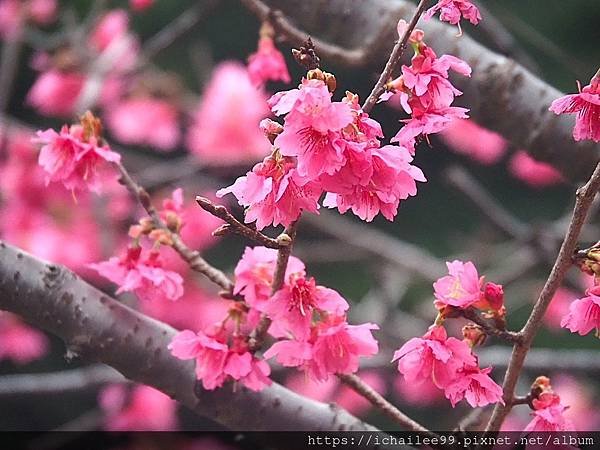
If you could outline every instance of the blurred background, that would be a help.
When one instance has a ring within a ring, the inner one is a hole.
[[[187,205],[183,237],[217,266],[231,272],[247,243],[234,237],[218,240],[209,234],[220,223],[194,205],[197,193],[215,198],[213,193],[247,171],[267,151],[250,131],[238,131],[242,119],[258,121],[268,113],[243,103],[296,85],[304,73],[293,61],[287,43],[277,45],[286,57],[292,84],[270,83],[259,93],[249,84],[243,68],[249,55],[256,51],[260,22],[236,0],[155,0],[149,7],[134,7],[127,1],[60,1],[53,20],[29,21],[16,39],[6,31],[7,0],[0,0],[0,24],[3,28],[2,65],[13,63],[14,81],[1,81],[3,123],[0,162],[0,237],[41,257],[62,262],[111,294],[115,291],[85,266],[112,256],[125,244],[127,226],[142,214],[117,185],[106,197],[79,198],[74,208],[70,194],[43,187],[35,172],[35,148],[28,142],[32,129],[56,128],[71,121],[77,108],[88,101],[105,121],[108,139],[124,157],[126,165],[161,201],[176,187],[183,187]],[[418,195],[403,202],[394,223],[379,217],[371,224],[329,211],[301,220],[295,254],[302,258],[319,283],[338,290],[352,303],[351,316],[355,322],[378,322],[381,351],[361,372],[367,381],[418,420],[437,429],[453,428],[470,410],[460,404],[453,412],[441,393],[407,386],[390,361],[393,351],[412,337],[422,335],[435,317],[431,282],[445,273],[444,260],[472,260],[487,280],[504,284],[510,329],[518,329],[527,317],[556,254],[573,200],[574,187],[551,167],[535,161],[500,136],[471,124],[459,123],[419,147],[415,160],[429,181],[420,185]],[[136,427],[155,429],[213,429],[218,426],[197,417],[144,388],[105,386],[101,368],[98,382],[56,392],[10,394],[2,391],[3,376],[76,370],[87,366],[84,361],[69,358],[62,343],[50,336],[37,335],[16,319],[5,314],[0,319],[0,430],[96,429],[118,427],[115,417],[127,413],[135,425],[141,411],[172,411]],[[537,75],[563,92],[576,92],[576,79],[586,85],[600,63],[600,2],[590,0],[480,1],[484,22],[510,43],[511,53]],[[564,404],[572,406],[566,414],[581,431],[600,429],[599,396],[600,353],[596,337],[574,335],[558,325],[572,300],[580,296],[590,281],[574,269],[550,309],[523,374],[518,392],[525,392],[536,375],[549,375]],[[178,311],[139,304],[126,294],[122,300],[176,326],[199,328],[219,319],[225,308],[212,286],[188,273],[185,300]],[[378,427],[389,429],[394,426],[336,380],[313,387],[300,372],[275,369],[273,378],[302,393],[324,401],[336,402]],[[89,67],[91,55],[101,55],[116,35],[128,35],[127,47],[109,61],[103,91],[90,100],[82,97],[81,67]],[[377,77],[379,67],[351,69],[322,60],[322,64],[337,77],[339,95],[348,89],[365,98]],[[479,352],[482,366],[492,364],[494,380],[501,382],[510,349],[501,341],[491,340]],[[388,138],[397,132],[402,112],[382,104],[372,111]],[[487,31],[467,25],[464,31],[494,50],[503,51]],[[587,244],[599,239],[597,207],[581,239]],[[506,425],[518,429],[529,421],[528,408],[514,410]],[[14,354],[5,348],[26,336],[32,351]],[[232,211],[240,218],[243,211],[231,201]]]

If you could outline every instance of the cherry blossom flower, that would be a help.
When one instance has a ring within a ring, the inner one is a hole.
[[[561,323],[564,317],[568,314],[571,303],[579,296],[574,292],[566,288],[561,287],[557,291],[549,305],[543,320],[545,325],[549,328],[556,331],[561,330]]]
[[[7,312],[0,311],[0,361],[6,359],[10,360],[17,364],[26,364],[42,357],[48,352],[49,344],[47,339],[43,333],[32,328],[25,324],[16,316]]]
[[[444,327],[433,325],[422,338],[412,338],[394,353],[392,362],[398,360],[398,370],[405,378],[407,382],[417,382],[429,379],[439,388],[444,389],[456,380],[457,372],[465,366],[476,366],[476,360],[467,344],[453,337],[448,338]]]
[[[535,160],[524,151],[522,150],[515,153],[509,162],[509,169],[512,175],[534,188],[542,188],[559,184],[564,182],[564,178],[559,171],[549,164]]]
[[[266,362],[255,358],[243,345],[231,350],[224,342],[224,337],[222,332],[211,337],[203,332],[194,333],[188,329],[177,334],[169,345],[172,355],[180,359],[196,359],[196,373],[197,379],[202,381],[203,387],[208,390],[213,390],[222,386],[228,378],[239,381],[250,390],[258,391],[271,384],[269,377],[270,369]]]
[[[248,57],[248,74],[253,84],[258,87],[263,86],[268,80],[276,81],[280,81],[287,84],[291,82],[291,78],[286,65],[285,60],[282,54],[276,47],[272,37],[268,36],[262,36],[259,40],[257,51]]]
[[[97,132],[89,131],[84,123],[84,126],[76,125],[69,127],[65,125],[58,133],[52,129],[37,132],[37,138],[33,141],[42,145],[39,157],[39,163],[47,173],[46,184],[51,181],[60,182],[69,190],[76,190],[87,189],[97,192],[101,192],[102,178],[101,173],[102,165],[108,162],[120,162],[120,155],[110,150],[109,146],[100,144]]]
[[[247,207],[245,218],[246,223],[256,222],[257,229],[261,230],[267,226],[271,225],[275,226],[280,225],[288,226],[298,218],[302,211],[318,212],[318,201],[321,191],[318,185],[300,176],[293,158],[281,156],[278,151],[274,151],[272,155],[266,158],[262,163],[258,163],[246,176],[239,177],[232,186],[217,191],[218,198],[230,193],[236,196],[240,205]]]
[[[366,357],[374,355],[378,352],[378,344],[370,332],[379,328],[377,325],[369,323],[354,326],[347,323],[343,317],[336,317],[318,323],[314,328],[309,341],[283,340],[275,343],[264,354],[265,359],[275,357],[279,363],[287,367],[298,367],[306,371],[311,378],[317,381],[326,381],[329,376],[337,373],[344,374],[354,373],[358,370],[360,357]]]
[[[477,270],[472,262],[463,262],[457,260],[446,263],[449,274],[439,279],[433,284],[435,299],[434,303],[437,309],[441,309],[447,306],[452,306],[460,308],[466,308],[474,304],[480,300],[481,294],[481,282]]]
[[[426,178],[418,167],[411,165],[412,157],[409,151],[403,147],[389,145],[379,148],[370,149],[370,161],[372,169],[371,176],[365,184],[355,184],[346,189],[341,189],[337,193],[331,192],[327,194],[323,204],[327,207],[337,207],[340,212],[344,213],[350,209],[362,219],[371,222],[379,212],[391,222],[397,213],[400,201],[417,194],[416,181],[425,182]]]
[[[128,248],[126,254],[120,257],[112,257],[107,261],[88,265],[101,275],[119,286],[117,293],[133,291],[141,300],[161,300],[166,299],[174,301],[183,296],[183,278],[177,273],[164,269],[159,252],[155,250],[145,251],[139,246]]]
[[[74,111],[75,103],[85,81],[85,77],[81,74],[76,72],[66,72],[53,69],[44,72],[38,77],[28,93],[26,99],[26,103],[34,108],[41,114],[48,116],[69,117]]]
[[[158,390],[144,385],[135,386],[130,390],[126,385],[110,385],[102,390],[99,395],[99,403],[105,415],[104,422],[104,428],[108,431],[168,431],[173,430],[177,427],[176,402]]]
[[[126,144],[145,145],[164,151],[173,150],[180,138],[180,131],[178,121],[179,110],[173,104],[166,100],[148,97],[136,97],[123,100],[107,108],[105,117],[107,126],[116,139]]]
[[[344,164],[343,146],[340,140],[340,131],[354,120],[350,107],[344,102],[331,102],[331,94],[323,81],[315,79],[309,80],[304,79],[300,88],[276,94],[269,102],[274,113],[278,115],[286,114],[284,130],[275,140],[275,144],[284,156],[296,156],[298,160],[298,174],[314,180],[324,173],[332,174],[339,170]]]
[[[242,256],[235,269],[235,283],[233,293],[236,295],[241,294],[249,305],[258,309],[262,309],[263,305],[269,298],[271,294],[271,287],[273,280],[277,258],[277,250],[259,246],[252,248],[247,246]],[[305,273],[305,267],[301,260],[291,255],[286,270],[285,279],[294,276],[303,276]]]
[[[427,10],[424,15],[424,19],[429,19],[435,15],[440,10],[440,20],[447,22],[454,25],[458,25],[460,31],[460,22],[461,18],[469,20],[473,25],[477,25],[482,18],[478,8],[473,4],[471,0],[439,0],[435,5]]]
[[[0,38],[10,40],[16,38],[21,32],[26,21],[30,21],[39,25],[46,25],[54,21],[56,16],[57,4],[56,0],[2,0],[0,3]]]
[[[313,312],[324,312],[338,316],[342,315],[350,306],[337,291],[321,286],[316,285],[314,278],[306,278],[303,273],[293,273],[286,279],[283,287],[273,295],[271,299],[262,305],[261,311],[266,313],[268,317],[273,320],[268,332],[275,337],[286,337],[291,333],[297,340],[305,340],[309,338],[313,319]]]
[[[264,94],[255,88],[245,68],[237,63],[225,62],[217,66],[209,83],[205,90],[186,139],[187,146],[204,164],[217,165],[229,165],[257,161],[269,152],[270,144],[258,127],[260,121],[270,114]]]
[[[508,146],[507,141],[500,135],[478,125],[470,119],[467,120],[463,119],[453,121],[447,125],[445,129],[441,131],[440,136],[445,143],[456,153],[463,154],[484,165],[490,165],[498,162],[505,153]]]
[[[457,372],[456,377],[444,390],[446,396],[450,401],[453,407],[461,400],[465,399],[472,408],[487,406],[486,405],[499,402],[504,404],[502,397],[504,390],[490,378],[491,367],[481,369],[477,366],[465,366],[461,371]]]
[[[596,286],[586,290],[586,296],[580,299],[574,300],[570,305],[568,314],[561,320],[561,327],[569,329],[572,333],[577,333],[583,336],[589,333],[590,331],[595,330],[596,336],[600,336],[600,286]]]
[[[595,142],[600,142],[600,72],[593,77],[589,85],[579,89],[579,93],[565,96],[553,101],[549,110],[557,114],[571,114],[576,113],[576,122],[573,132],[573,136],[576,141],[585,140],[592,140]]]
[[[562,404],[559,396],[551,392],[543,392],[539,398],[532,401],[534,409],[532,414],[533,418],[529,424],[525,427],[524,431],[529,432],[546,432],[569,431],[574,431],[575,427],[563,414],[568,407]]]

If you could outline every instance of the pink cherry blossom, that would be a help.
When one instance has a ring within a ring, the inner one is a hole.
[[[46,184],[51,181],[60,182],[69,190],[89,189],[95,192],[100,192],[102,183],[101,171],[107,162],[120,162],[120,155],[114,152],[106,145],[101,145],[94,135],[86,136],[87,133],[81,125],[74,125],[69,127],[65,125],[58,133],[52,129],[37,132],[37,138],[33,141],[42,145],[39,157],[39,163],[47,173]]]
[[[403,147],[389,145],[379,148],[370,149],[372,173],[366,184],[358,183],[347,189],[341,189],[336,193],[332,192],[328,193],[323,204],[328,207],[337,207],[342,214],[350,209],[363,220],[372,221],[379,212],[391,222],[396,216],[400,201],[417,194],[416,182],[426,182],[425,176],[418,167],[411,165],[412,157],[409,151]]]
[[[217,165],[228,165],[251,162],[261,159],[269,152],[270,144],[258,127],[259,121],[269,115],[269,111],[264,94],[255,88],[245,68],[237,63],[225,62],[217,66],[209,83],[205,90],[186,139],[187,146],[204,164]]]
[[[342,167],[345,161],[343,153],[344,146],[341,140],[340,131],[354,120],[350,107],[344,102],[332,102],[330,93],[324,82],[316,79],[310,80],[304,79],[300,88],[277,94],[269,101],[274,113],[278,115],[286,114],[284,130],[275,140],[275,144],[284,156],[296,156],[298,160],[298,173],[313,180],[322,174],[333,174]]]
[[[148,97],[134,97],[117,103],[108,108],[105,117],[107,126],[116,139],[125,144],[146,145],[164,151],[173,150],[179,141],[180,137],[180,132],[178,120],[178,110],[173,104],[165,100]]]
[[[0,311],[0,361],[6,359],[10,360],[17,364],[26,364],[42,357],[48,352],[49,346],[48,340],[43,333],[28,326],[21,322],[19,318],[11,313]]]
[[[54,21],[56,16],[57,4],[56,0],[2,0],[0,3],[0,38],[5,39],[14,39],[21,31],[25,22],[30,21],[39,25],[46,25]]]
[[[140,246],[128,248],[126,254],[120,257],[112,257],[107,261],[88,265],[101,275],[119,286],[117,293],[133,291],[141,300],[176,300],[183,295],[183,278],[177,273],[164,269],[159,252],[155,250],[145,251]]]
[[[168,431],[173,430],[177,427],[176,402],[158,390],[144,385],[135,386],[130,391],[126,385],[110,385],[102,390],[99,395],[99,403],[105,415],[104,422],[104,428],[108,431]]]
[[[561,323],[565,316],[569,313],[569,309],[572,302],[577,299],[578,295],[569,289],[560,287],[557,291],[548,307],[543,319],[545,325],[549,328],[556,331],[561,330]]]
[[[569,329],[572,333],[577,333],[583,336],[594,330],[597,336],[600,336],[600,285],[587,290],[585,297],[573,301],[570,306],[568,314],[561,320],[561,327]]]
[[[288,71],[283,55],[276,47],[272,38],[266,36],[260,38],[257,51],[248,57],[248,74],[253,84],[260,87],[270,80],[275,81],[280,81],[287,84],[291,82],[291,78]]]
[[[73,113],[77,98],[85,82],[85,78],[82,74],[75,72],[65,72],[54,69],[50,69],[42,74],[38,77],[28,93],[26,99],[26,103],[30,105],[43,115],[49,116],[68,117]]]
[[[427,10],[424,15],[424,19],[429,19],[439,11],[440,11],[440,20],[447,22],[454,25],[458,25],[460,30],[460,22],[461,18],[469,20],[473,25],[477,25],[482,18],[478,8],[473,4],[471,0],[439,0],[435,5]]]
[[[490,165],[498,162],[505,153],[508,146],[507,141],[500,135],[480,126],[470,119],[466,120],[462,119],[453,121],[442,131],[440,135],[443,141],[456,153],[463,154],[484,165]]]
[[[480,300],[481,294],[481,284],[479,276],[473,263],[469,261],[465,263],[457,260],[446,263],[449,274],[439,279],[433,284],[435,299],[434,303],[437,309],[441,309],[446,306],[452,306],[462,308],[467,308]]]
[[[571,114],[576,113],[576,122],[573,132],[573,136],[576,141],[585,140],[589,139],[595,142],[600,142],[600,74],[596,74],[592,79],[589,85],[579,89],[580,93],[565,96],[553,101],[549,110],[557,114]]]
[[[136,37],[129,32],[129,17],[127,13],[124,9],[114,9],[109,11],[101,17],[89,36],[88,45],[91,49],[97,53],[101,53],[106,51],[112,46],[116,46],[121,51],[116,51],[112,61],[112,73],[124,73],[134,68],[136,64],[137,57],[139,52],[139,43]]]
[[[240,205],[247,207],[245,218],[246,223],[256,222],[257,229],[261,230],[267,226],[271,225],[275,226],[280,225],[288,226],[298,218],[302,211],[318,212],[318,201],[321,191],[318,185],[300,176],[295,166],[295,162],[293,158],[281,156],[277,150],[262,162],[255,165],[253,169],[244,176],[238,178],[234,184],[217,192],[218,198],[230,193],[236,196]]]
[[[478,366],[469,366],[456,373],[456,377],[449,385],[444,388],[445,394],[450,401],[453,407],[461,400],[465,399],[472,408],[487,406],[486,405],[499,402],[505,404],[502,398],[503,392],[502,388],[491,379],[489,375],[492,369],[489,367],[481,370]]]
[[[235,269],[235,277],[234,294],[241,294],[249,305],[256,308],[262,309],[262,305],[268,300],[271,294],[271,290],[277,258],[277,250],[258,246],[253,248],[247,246]],[[305,267],[301,260],[291,255],[286,270],[285,278],[290,278],[292,275],[301,276],[305,275]]]
[[[444,389],[457,379],[455,374],[465,366],[476,366],[476,360],[467,344],[453,337],[448,338],[444,327],[433,325],[422,338],[412,338],[394,353],[393,361],[398,360],[398,369],[408,382],[420,381],[430,379],[439,388]]]
[[[195,333],[187,329],[177,334],[169,345],[172,354],[177,358],[186,360],[191,359],[196,359],[196,373],[197,379],[202,381],[203,387],[208,390],[213,390],[222,386],[229,377],[234,380],[239,381],[250,390],[258,391],[271,384],[269,377],[270,369],[266,362],[255,358],[244,346],[236,345],[231,349],[225,344],[223,331],[213,336],[201,332]]]
[[[271,299],[263,304],[260,310],[273,320],[268,332],[275,337],[282,337],[289,336],[290,332],[297,340],[306,340],[310,335],[313,318],[313,311],[329,313],[339,317],[348,309],[349,305],[336,290],[316,285],[314,278],[306,278],[303,273],[293,273],[285,282],[283,287],[273,295]]]
[[[509,163],[509,169],[512,175],[534,188],[542,188],[563,183],[564,179],[559,171],[549,164],[535,160],[524,151],[522,150],[515,153],[512,157]]]
[[[540,399],[533,400],[534,411],[532,412],[533,418],[529,424],[525,427],[524,431],[531,432],[546,432],[569,431],[574,431],[575,427],[569,420],[565,418],[563,414],[568,407],[562,404],[559,396],[551,392],[540,394]]]
[[[318,323],[314,329],[309,341],[283,340],[275,343],[264,354],[265,359],[275,357],[280,364],[287,367],[297,367],[306,371],[311,378],[317,381],[326,381],[330,375],[338,373],[353,373],[358,370],[360,357],[368,357],[374,355],[378,352],[378,344],[370,332],[379,328],[377,325],[369,323],[354,326],[347,323],[343,318],[338,317]]]

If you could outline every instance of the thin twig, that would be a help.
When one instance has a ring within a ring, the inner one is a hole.
[[[171,232],[158,213],[152,203],[148,192],[132,178],[125,167],[120,163],[114,163],[121,175],[121,181],[138,200],[153,221],[155,227],[168,232],[172,242],[172,246],[188,264],[192,269],[204,275],[210,280],[229,293],[233,288],[233,282],[220,270],[211,265],[202,257],[198,251],[190,249],[183,241],[178,234]]]
[[[406,415],[393,405],[366,383],[358,376],[354,374],[337,374],[338,378],[347,385],[370,402],[374,406],[397,423],[406,428],[412,431],[425,433],[427,436],[436,437],[437,435],[422,425]]]
[[[584,186],[577,190],[575,205],[571,221],[552,270],[526,323],[519,333],[522,337],[522,342],[514,345],[511,357],[504,379],[503,388],[505,405],[498,403],[494,409],[493,413],[486,427],[486,433],[494,432],[499,430],[505,417],[510,411],[516,385],[528,351],[534,338],[542,324],[542,318],[572,263],[572,257],[576,249],[578,239],[586,219],[588,211],[600,187],[600,162],[596,167],[590,179]]]
[[[480,326],[487,335],[494,336],[498,337],[508,342],[513,343],[517,343],[521,342],[521,335],[516,332],[506,330],[502,330],[498,328],[491,324],[483,318],[472,308],[468,308],[460,311],[462,316]]]
[[[11,98],[13,84],[18,70],[23,43],[23,29],[24,25],[22,24],[19,31],[15,35],[8,38],[3,42],[0,63],[0,114],[4,114],[8,108]]]
[[[365,101],[362,107],[363,111],[368,113],[374,106],[381,95],[385,90],[385,86],[391,77],[394,70],[400,61],[411,34],[415,28],[417,23],[425,9],[427,4],[427,0],[421,0],[411,20],[400,39],[398,40],[393,48],[388,60],[378,80],[373,89]]]
[[[285,233],[289,238],[289,245],[280,248],[279,247],[274,275],[271,287],[272,294],[274,294],[282,288],[285,280],[285,275],[294,240],[295,240],[298,221],[297,220],[286,228]],[[249,340],[249,348],[253,351],[260,349],[265,338],[268,330],[271,324],[271,320],[265,315],[263,315],[254,331],[251,334]]]
[[[259,231],[244,224],[239,221],[229,212],[225,206],[221,205],[216,205],[208,199],[200,196],[196,196],[196,201],[201,208],[210,213],[216,217],[221,219],[227,223],[226,229],[221,228],[217,230],[219,233],[228,232],[234,233],[253,241],[254,241],[268,248],[277,249],[281,248],[282,246],[278,240],[268,237]]]
[[[268,21],[274,28],[278,36],[282,37],[292,45],[297,46],[301,46],[308,39],[309,35],[295,26],[279,11],[273,10],[261,0],[239,0],[242,4],[262,21]],[[368,53],[361,49],[347,49],[328,43],[317,38],[311,37],[313,43],[320,57],[337,61],[350,66],[360,66],[364,64],[368,58]]]

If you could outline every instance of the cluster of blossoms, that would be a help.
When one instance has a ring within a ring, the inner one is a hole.
[[[489,375],[491,367],[480,369],[477,357],[471,349],[482,342],[485,337],[481,328],[473,324],[466,325],[463,329],[463,340],[448,336],[443,324],[444,319],[461,316],[460,311],[473,308],[483,312],[486,316],[495,318],[498,325],[502,326],[505,313],[502,287],[493,283],[485,283],[483,277],[480,278],[474,265],[470,262],[455,261],[447,263],[449,275],[441,278],[434,283],[435,306],[439,312],[436,322],[423,337],[410,339],[394,354],[393,361],[398,360],[398,369],[409,383],[429,381],[442,390],[453,406],[464,398],[472,407],[480,407],[491,403],[502,402],[502,390]]]
[[[404,120],[405,124],[392,140],[409,149],[413,155],[417,137],[423,137],[427,139],[428,135],[441,132],[449,126],[455,120],[467,118],[468,109],[451,106],[456,96],[462,95],[461,91],[454,87],[449,80],[449,70],[465,76],[470,76],[472,70],[465,61],[451,55],[442,55],[439,59],[434,50],[425,44],[423,31],[416,29],[411,34],[409,41],[415,53],[409,66],[403,65],[401,76],[389,82],[386,86],[387,90],[379,100],[384,101],[389,99],[396,94],[395,100],[399,102],[402,108],[412,118]],[[407,26],[404,21],[400,21],[398,28],[399,34],[403,34]]]
[[[460,20],[464,18],[474,25],[477,25],[482,18],[478,8],[469,0],[439,0],[435,5],[427,10],[424,15],[424,19],[429,19],[435,15],[438,11],[440,14],[440,20],[447,22],[454,25],[457,25],[461,34],[462,32],[460,24]]]
[[[378,344],[370,333],[379,327],[373,324],[349,325],[345,313],[349,305],[338,292],[316,284],[314,278],[307,276],[304,264],[296,257],[290,257],[281,289],[271,292],[277,260],[277,251],[262,247],[246,248],[235,270],[236,279],[233,294],[244,298],[244,305],[237,304],[231,308],[225,320],[211,328],[210,332],[183,331],[176,336],[170,346],[172,353],[181,359],[196,359],[196,373],[206,389],[214,389],[221,386],[228,379],[238,381],[251,389],[257,390],[269,384],[269,368],[264,360],[260,360],[249,351],[247,330],[251,330],[262,313],[272,321],[268,333],[278,340],[264,354],[265,360],[274,357],[285,367],[297,367],[307,373],[315,381],[326,381],[331,374],[355,373],[358,369],[360,356],[373,356],[378,350]],[[234,322],[233,333],[226,330],[230,322]]]
[[[297,220],[302,211],[317,212],[321,195],[326,192],[324,206],[336,207],[343,213],[350,209],[363,220],[371,221],[379,212],[391,221],[396,214],[400,201],[417,194],[416,181],[425,181],[422,171],[411,164],[412,158],[410,150],[402,146],[381,145],[380,139],[383,135],[379,124],[360,109],[357,95],[349,93],[340,101],[332,101],[332,92],[335,88],[335,77],[317,68],[310,71],[297,89],[275,94],[268,102],[276,115],[286,117],[283,126],[269,120],[263,121],[261,127],[274,143],[271,154],[231,186],[218,192],[218,197],[230,192],[236,196],[240,205],[247,207],[246,222],[256,222],[258,230],[270,225],[288,225]]]

